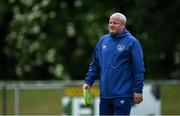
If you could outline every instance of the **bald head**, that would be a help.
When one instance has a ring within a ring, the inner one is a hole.
[[[110,18],[110,19],[113,18],[117,18],[121,23],[125,25],[126,23],[126,17],[121,13],[115,13],[111,15]]]

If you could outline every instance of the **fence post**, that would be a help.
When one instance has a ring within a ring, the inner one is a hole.
[[[20,97],[20,92],[19,87],[17,82],[15,82],[14,95],[14,111],[16,116],[19,116],[19,105],[20,99],[19,101]]]

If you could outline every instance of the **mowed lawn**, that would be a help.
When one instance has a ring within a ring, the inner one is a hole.
[[[163,87],[162,85],[161,91],[162,105],[161,103],[162,109],[162,114],[165,115],[180,115],[180,85],[164,85]]]
[[[57,115],[61,114],[61,108],[60,106],[61,102],[60,97],[62,92],[59,90],[44,90],[46,89],[38,90],[31,90],[27,89],[29,90],[21,90],[20,93],[20,115]],[[14,114],[14,91],[12,90],[8,90],[7,95],[7,114],[10,115]],[[0,90],[0,114],[2,114],[2,90]]]
[[[27,89],[25,90],[21,90],[20,93],[20,115],[60,115],[62,111],[61,104],[61,97],[63,93],[62,94],[63,91],[59,89],[60,90],[54,89],[47,89],[49,90],[41,89]],[[180,113],[180,93],[179,91],[180,85],[163,85],[161,88],[161,112],[164,115],[179,115]],[[7,114],[9,115],[13,115],[14,113],[14,90],[8,90],[7,93]],[[0,115],[2,115],[2,102],[2,91],[0,88]]]

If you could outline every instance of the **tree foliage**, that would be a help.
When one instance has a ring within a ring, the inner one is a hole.
[[[0,3],[0,15],[1,13],[0,21],[1,33],[0,31],[1,43],[0,57],[1,61],[1,77],[5,79],[28,80],[41,79],[46,80],[59,79],[63,80],[70,79],[84,79],[90,62],[94,46],[101,35],[108,33],[107,26],[109,16],[115,12],[121,12],[127,16],[127,20],[128,22],[127,27],[141,42],[144,50],[147,78],[151,79],[162,78],[180,78],[180,40],[178,39],[180,35],[178,32],[180,25],[180,17],[177,12],[180,7],[180,2],[176,1],[172,1],[170,2],[166,0],[163,2],[156,0],[147,1],[143,0],[125,0],[117,1],[119,0],[110,1],[80,0],[70,0],[66,1],[62,0],[2,0]]]

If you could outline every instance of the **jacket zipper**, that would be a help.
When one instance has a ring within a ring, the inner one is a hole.
[[[108,98],[110,95],[110,80],[109,82],[110,78],[109,80],[110,76],[109,71],[108,69]],[[109,67],[108,66],[108,68],[109,68]]]
[[[107,82],[108,80],[107,84],[108,90],[108,95],[106,96],[110,97],[110,68],[108,63],[108,72],[107,79],[108,77]],[[112,49],[112,38],[110,38],[109,41],[109,48],[112,52],[111,47]]]

